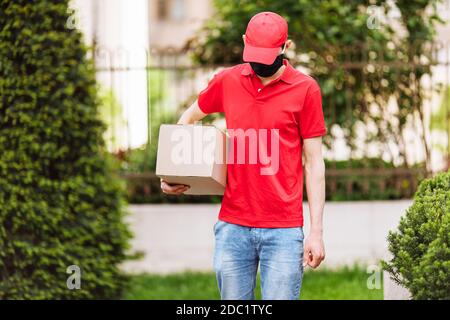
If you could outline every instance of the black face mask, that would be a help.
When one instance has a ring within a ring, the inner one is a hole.
[[[257,75],[261,77],[269,77],[275,74],[278,70],[283,64],[283,62],[284,54],[279,54],[281,55],[278,55],[273,63],[269,65],[263,64],[262,63],[250,62],[250,64],[252,68]]]

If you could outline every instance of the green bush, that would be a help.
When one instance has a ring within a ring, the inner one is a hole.
[[[98,119],[98,103],[93,67],[86,58],[86,51],[79,32],[66,26],[68,18],[68,1],[54,0],[5,0],[0,2],[0,287],[0,299],[80,299],[97,298],[101,299],[119,297],[126,282],[117,265],[127,258],[126,251],[130,234],[123,221],[125,200],[123,196],[124,186],[111,172],[102,136],[106,126]],[[67,282],[68,278],[67,267],[75,264],[81,268],[81,289],[68,289]]]
[[[415,196],[413,205],[407,210],[406,214],[401,220],[397,231],[389,233],[388,239],[389,243],[389,249],[393,257],[388,263],[384,263],[385,268],[396,282],[409,289],[414,299],[450,299],[450,171],[426,180],[421,183]]]

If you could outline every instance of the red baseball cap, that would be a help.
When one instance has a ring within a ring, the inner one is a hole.
[[[245,43],[243,55],[243,60],[246,62],[255,62],[265,64],[272,64],[275,60],[279,53],[280,47],[286,42],[288,34],[288,25],[285,19],[279,15],[273,12],[261,12],[252,17],[248,24],[245,35]]]

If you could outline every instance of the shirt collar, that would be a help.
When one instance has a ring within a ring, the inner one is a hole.
[[[295,73],[295,71],[291,64],[289,63],[287,59],[283,59],[283,63],[286,67],[279,79],[276,80],[281,80],[288,84],[292,84]],[[256,75],[251,67],[249,63],[245,63],[243,68],[241,72],[241,75],[246,76],[252,76]]]

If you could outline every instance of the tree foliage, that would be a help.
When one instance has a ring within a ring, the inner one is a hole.
[[[80,32],[67,27],[68,1],[54,0],[2,0],[0,4],[0,293],[0,299],[109,298],[118,297],[124,284],[124,278],[117,267],[125,258],[130,234],[122,220],[124,216],[123,186],[110,172],[110,166],[105,156],[103,133],[106,126],[99,120],[95,78],[91,63],[87,59]],[[67,267],[77,265],[81,270],[81,289],[69,290],[67,286]]]

